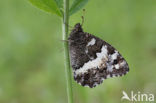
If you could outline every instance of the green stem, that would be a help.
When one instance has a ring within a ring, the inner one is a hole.
[[[64,48],[64,55],[65,61],[64,59],[65,65],[66,77],[67,85],[67,89],[68,103],[73,103],[73,97],[72,86],[71,71],[70,66],[69,53],[68,42],[65,41],[68,39],[68,30],[69,16],[69,0],[64,0],[64,12],[63,21],[63,25],[62,23],[63,27],[62,26],[63,30],[63,34],[62,32],[63,40],[65,40],[64,44],[63,42],[64,46],[63,44]]]

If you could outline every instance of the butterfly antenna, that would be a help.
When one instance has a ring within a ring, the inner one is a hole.
[[[82,20],[81,26],[83,26],[84,22],[84,19],[85,9],[83,9],[83,16],[81,16]]]

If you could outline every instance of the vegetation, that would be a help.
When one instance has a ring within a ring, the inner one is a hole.
[[[30,5],[29,1],[15,0],[1,0],[0,3],[0,103],[67,103],[68,99],[66,89],[66,83],[64,67],[64,61],[63,57],[64,52],[62,38],[62,19],[64,10],[62,5],[55,4],[53,7],[57,7],[57,9],[51,8],[52,3],[44,2],[50,5],[47,6],[43,5],[39,7],[50,13],[44,13]],[[118,78],[113,78],[105,80],[103,84],[93,89],[82,87],[72,80],[73,98],[74,103],[121,103],[122,91],[124,91],[129,94],[132,90],[137,93],[139,90],[142,94],[146,92],[156,94],[156,55],[156,11],[156,2],[152,0],[90,0],[87,4],[86,0],[82,5],[88,4],[79,8],[75,9],[77,6],[72,6],[74,1],[70,1],[69,9],[70,21],[69,25],[74,26],[77,22],[81,22],[82,8],[86,8],[84,26],[83,24],[84,31],[91,33],[99,37],[113,45],[125,58],[129,64],[130,68],[130,72],[126,76]],[[126,99],[123,103],[129,103]],[[55,0],[59,2],[63,1]],[[70,32],[70,27],[68,33]]]

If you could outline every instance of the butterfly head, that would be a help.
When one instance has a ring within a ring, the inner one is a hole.
[[[77,23],[74,27],[73,31],[76,32],[83,32],[83,30],[80,23]]]
[[[70,34],[69,38],[67,39],[71,41],[70,42],[80,41],[79,42],[82,40],[83,40],[84,36],[84,33],[82,27],[80,23],[77,23],[74,27],[71,33]]]

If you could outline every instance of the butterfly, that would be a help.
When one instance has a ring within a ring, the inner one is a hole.
[[[103,82],[105,79],[113,77],[117,77],[122,76],[128,73],[129,71],[129,67],[126,61],[116,49],[112,46],[103,40],[93,35],[83,31],[82,27],[80,23],[77,23],[74,27],[70,34],[68,39],[69,49],[70,61],[73,71],[74,80],[78,83],[83,86],[86,86],[91,88],[95,87]]]

